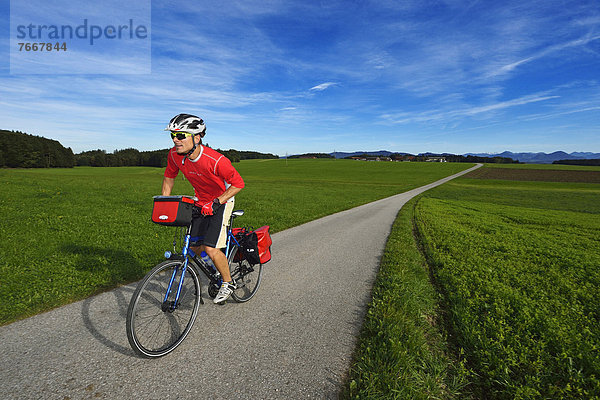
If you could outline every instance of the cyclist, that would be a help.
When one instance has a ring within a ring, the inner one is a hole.
[[[185,114],[179,114],[171,119],[165,131],[170,131],[174,146],[168,153],[168,161],[162,184],[162,195],[170,195],[177,175],[180,170],[194,188],[197,199],[195,205],[200,208],[201,216],[193,217],[190,246],[197,254],[204,250],[212,260],[223,279],[223,283],[213,303],[224,303],[236,287],[231,278],[226,256],[220,249],[226,246],[227,232],[227,226],[234,206],[234,197],[245,185],[242,178],[226,157],[211,148],[202,145],[202,139],[207,131],[204,121],[195,115]]]

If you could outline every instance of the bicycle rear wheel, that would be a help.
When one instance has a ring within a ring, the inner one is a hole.
[[[239,247],[235,246],[229,257],[229,265],[231,276],[237,287],[232,294],[232,298],[237,302],[245,302],[249,300],[254,296],[260,285],[262,276],[262,264],[250,265],[246,259],[235,261],[237,252],[241,251]]]
[[[191,329],[196,317],[201,300],[200,283],[197,272],[190,263],[187,268],[178,302],[174,301],[184,262],[180,260],[168,260],[159,264],[149,272],[139,284],[132,297],[128,308],[126,324],[127,335],[130,345],[137,354],[147,357],[161,357],[175,349],[185,338]],[[164,301],[170,280],[174,273],[177,274],[166,302]]]

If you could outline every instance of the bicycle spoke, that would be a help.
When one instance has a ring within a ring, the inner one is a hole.
[[[252,298],[258,289],[261,280],[262,270],[262,264],[250,265],[246,259],[239,261],[233,261],[237,252],[242,250],[236,247],[231,253],[229,258],[230,270],[232,277],[236,283],[237,288],[232,295],[235,301],[240,302],[245,302]]]
[[[178,302],[174,304],[177,289],[180,277],[176,276],[171,292],[167,298],[168,305],[163,312],[163,303],[170,280],[175,270],[181,268],[181,261],[167,261],[156,266],[140,284],[133,297],[128,311],[127,330],[128,338],[133,348],[140,354],[151,357],[160,356],[168,353],[181,343],[191,328],[199,305],[199,282],[197,274],[192,268],[188,268],[186,273]]]

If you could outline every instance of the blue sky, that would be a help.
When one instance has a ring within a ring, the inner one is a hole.
[[[0,0],[0,129],[18,130],[58,140],[76,152],[100,148],[109,151],[133,147],[142,150],[166,148],[172,145],[163,129],[172,116],[181,112],[200,115],[207,123],[206,141],[213,147],[267,152],[281,155],[312,152],[391,150],[401,152],[445,152],[600,151],[600,3],[596,1],[390,1],[279,1],[275,0],[213,1],[151,1],[151,69],[142,54],[125,53],[104,57],[128,66],[128,72],[100,74],[64,74],[52,69],[45,74],[10,74],[10,3]],[[86,17],[98,12],[91,4],[87,6],[60,0],[44,6],[44,14],[57,17],[67,10]],[[93,48],[96,57],[103,56],[101,46]],[[12,0],[12,6],[20,5],[26,0]]]

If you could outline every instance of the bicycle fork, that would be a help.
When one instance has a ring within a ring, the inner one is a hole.
[[[184,279],[188,266],[189,261],[187,256],[189,247],[190,235],[186,235],[182,253],[183,257],[183,264],[175,268],[170,279],[161,308],[162,312],[168,312],[172,313],[179,305],[179,299],[180,297]],[[168,301],[173,288],[177,276],[180,269],[181,269],[180,279],[177,285],[177,289],[174,300]]]

